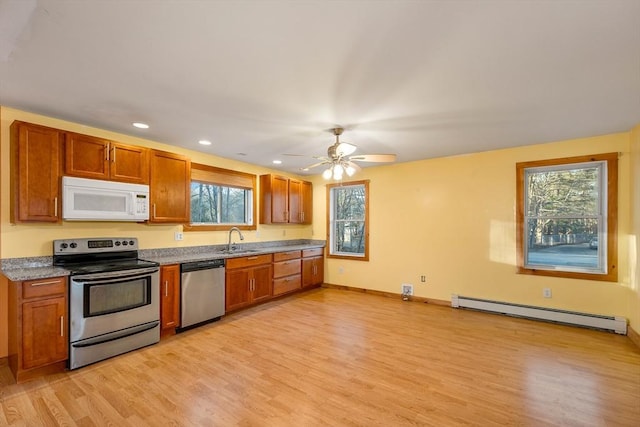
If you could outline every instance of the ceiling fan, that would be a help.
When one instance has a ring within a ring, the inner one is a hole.
[[[348,143],[339,141],[339,136],[343,133],[344,129],[340,127],[332,128],[332,131],[336,137],[336,142],[327,148],[327,157],[315,157],[319,162],[300,169],[306,171],[319,166],[326,165],[330,167],[323,172],[323,178],[328,179],[332,178],[338,180],[342,179],[344,173],[351,177],[357,171],[361,169],[359,165],[354,162],[393,162],[397,159],[395,154],[386,154],[352,155],[357,149],[355,145]]]

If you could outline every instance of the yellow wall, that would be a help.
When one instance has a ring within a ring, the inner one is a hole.
[[[630,308],[629,312],[630,324],[635,331],[640,333],[640,124],[631,131],[631,160],[632,176],[631,193],[632,197],[631,204],[632,231],[629,237],[629,256],[631,268],[631,287],[635,295],[629,299]]]
[[[327,283],[399,293],[403,282],[413,284],[415,296],[450,301],[452,294],[601,314],[625,316],[632,319],[635,331],[640,329],[638,316],[633,314],[629,301],[637,298],[635,279],[631,278],[630,239],[631,232],[630,187],[630,132],[453,157],[441,158],[365,169],[354,178],[370,180],[370,262],[328,259],[325,275]],[[600,153],[619,152],[619,283],[521,275],[516,274],[515,181],[516,162]],[[314,218],[325,218],[326,197],[321,178],[316,177],[314,183]],[[552,299],[544,299],[541,292],[545,286],[552,289]],[[323,222],[313,225],[323,234],[327,228]],[[426,275],[427,283],[420,283],[420,275]]]

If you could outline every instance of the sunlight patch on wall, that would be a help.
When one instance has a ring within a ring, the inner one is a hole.
[[[511,265],[516,265],[515,232],[515,224],[511,222],[492,220],[490,225],[489,236],[489,259],[493,262]]]

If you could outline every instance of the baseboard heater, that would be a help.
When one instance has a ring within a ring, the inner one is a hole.
[[[496,313],[525,318],[585,327],[611,331],[623,335],[627,335],[627,319],[623,317],[598,315],[540,307],[508,303],[503,302],[479,299],[461,296],[453,294],[451,305],[455,308],[466,308]]]

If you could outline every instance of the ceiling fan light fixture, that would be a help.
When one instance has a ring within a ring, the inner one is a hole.
[[[356,170],[353,166],[349,165],[347,165],[347,166],[345,169],[346,174],[350,177],[354,175],[356,171]]]
[[[332,177],[333,173],[333,166],[324,171],[322,175],[324,179],[328,180],[329,179]]]

